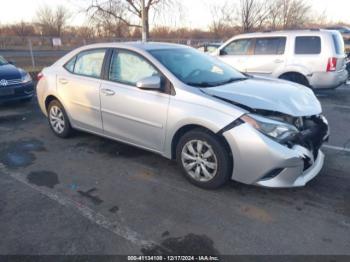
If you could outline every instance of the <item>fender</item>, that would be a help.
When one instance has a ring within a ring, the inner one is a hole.
[[[304,66],[296,65],[288,65],[285,67],[282,68],[284,69],[273,72],[272,76],[276,78],[278,78],[282,75],[286,73],[293,72],[298,73],[303,75],[307,78],[309,78],[312,74],[312,72],[305,67]]]

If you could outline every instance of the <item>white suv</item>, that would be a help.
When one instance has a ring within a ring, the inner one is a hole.
[[[344,50],[344,42],[342,36],[338,31],[324,30],[299,30],[295,31],[284,31],[244,34],[233,37],[221,46],[218,50],[216,54],[221,60],[229,64],[240,71],[252,74],[270,76],[288,80],[314,88],[335,88],[346,82],[348,75],[345,62],[346,58]]]

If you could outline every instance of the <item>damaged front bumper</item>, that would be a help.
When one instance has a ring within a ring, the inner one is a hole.
[[[287,145],[279,143],[263,134],[247,123],[243,123],[223,133],[231,149],[234,164],[232,178],[233,180],[247,184],[252,184],[265,187],[283,188],[304,186],[312,179],[320,173],[324,163],[324,155],[320,149],[323,142],[328,139],[329,133],[327,124],[327,130],[323,130],[318,142],[313,142],[314,146],[309,146],[301,141],[289,141],[295,143]],[[312,134],[306,134],[308,135],[297,139],[307,141],[304,139],[313,139]]]

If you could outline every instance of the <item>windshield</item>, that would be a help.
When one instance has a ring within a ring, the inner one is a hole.
[[[199,87],[211,87],[225,84],[236,81],[244,80],[248,78],[236,70],[213,57],[209,56],[191,48],[181,48],[177,49],[171,49],[151,50],[150,53],[180,80],[189,85]]]
[[[8,63],[1,55],[0,58],[0,65],[8,64]]]

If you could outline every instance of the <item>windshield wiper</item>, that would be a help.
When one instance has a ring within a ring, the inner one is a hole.
[[[224,81],[216,84],[219,85],[223,85],[231,83],[240,81],[244,81],[248,79],[248,77],[244,77],[240,78],[231,78],[225,81]]]
[[[235,82],[247,80],[250,77],[243,77],[241,78],[231,78],[227,80],[220,82],[200,82],[196,83],[192,82],[187,82],[186,84],[197,87],[214,87],[223,85]]]
[[[198,87],[211,87],[215,86],[215,84],[207,82],[200,82],[196,83],[192,82],[186,82],[187,85]]]

